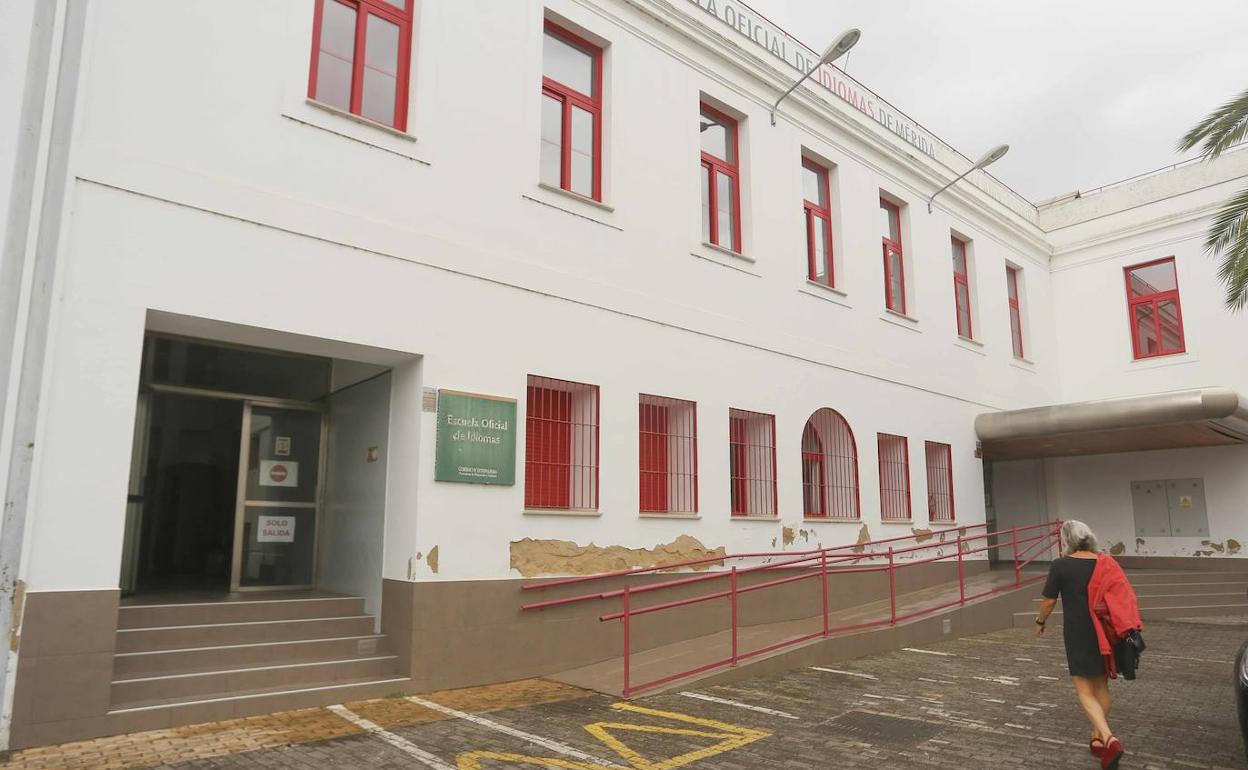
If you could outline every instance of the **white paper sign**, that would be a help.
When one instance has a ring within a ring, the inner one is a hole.
[[[291,453],[291,437],[287,436],[275,436],[274,455],[281,457],[288,457]]]
[[[286,515],[258,515],[257,520],[257,542],[294,542],[296,521],[294,516]]]
[[[261,460],[259,470],[259,485],[264,486],[287,487],[298,487],[298,473],[299,463],[295,461],[285,461]]]

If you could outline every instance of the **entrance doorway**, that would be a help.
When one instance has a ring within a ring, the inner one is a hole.
[[[251,349],[215,346],[192,340],[150,337],[146,340],[141,391],[138,401],[121,578],[122,593],[210,593],[314,587],[317,575],[317,535],[320,528],[326,457],[330,361]]]

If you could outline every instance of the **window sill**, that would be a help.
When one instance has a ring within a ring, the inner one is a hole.
[[[775,523],[780,521],[779,516],[755,515],[734,515],[730,517],[730,521],[746,521],[767,522],[771,522]]]
[[[541,189],[595,208],[608,212],[614,212],[615,208],[610,205],[572,191],[566,190],[560,187],[548,184],[544,182],[539,182],[537,186]]]
[[[534,195],[522,193],[521,197],[532,202],[584,219],[621,232],[624,229],[609,220],[615,210],[611,207],[580,195],[541,183],[538,183],[538,194]]]
[[[663,512],[639,512],[639,518],[666,519],[697,520],[702,518],[699,513],[683,512],[661,513]]]
[[[886,308],[880,319],[896,326],[918,333],[922,333],[922,329],[918,328],[918,319]]]
[[[696,249],[690,252],[691,256],[708,261],[714,264],[757,277],[762,276],[751,267],[756,263],[753,258],[737,252],[703,241]]]
[[[983,349],[985,344],[973,339],[961,336],[954,337],[953,343],[956,347],[981,356],[987,356],[987,354]]]
[[[314,100],[306,98],[297,104],[292,104],[282,111],[282,116],[296,123],[310,127],[427,165],[432,165],[415,154],[417,138],[413,135]]]
[[[843,298],[847,297],[847,293],[838,289],[814,282],[808,280],[805,285],[798,288],[798,291],[809,296],[843,307],[850,309],[853,307],[850,303]]]
[[[1183,352],[1132,359],[1123,370],[1126,371],[1135,371],[1199,363],[1199,359],[1193,356],[1190,352]]]
[[[912,527],[915,521],[911,518],[909,519],[881,519],[880,523],[883,525],[898,525]]]
[[[570,509],[523,509],[522,514],[526,516],[552,516],[575,517],[601,517],[601,511]]]
[[[828,523],[851,524],[859,524],[863,521],[858,518],[836,517],[804,517],[803,521],[807,523]]]
[[[1014,358],[1010,362],[1010,366],[1034,374],[1036,373],[1035,363],[1027,358]]]

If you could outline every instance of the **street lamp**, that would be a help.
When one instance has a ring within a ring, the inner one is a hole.
[[[772,126],[776,126],[776,110],[781,102],[822,65],[830,64],[848,52],[859,40],[862,32],[856,28],[851,28],[835,38],[823,52],[817,64],[814,66],[799,79],[778,99],[771,109],[770,121]]]
[[[932,211],[932,203],[935,197],[948,188],[975,170],[983,168],[995,162],[1005,155],[1009,149],[1009,144],[1001,144],[991,149],[978,160],[971,168],[948,183],[934,193],[929,199],[927,208],[930,215]]]

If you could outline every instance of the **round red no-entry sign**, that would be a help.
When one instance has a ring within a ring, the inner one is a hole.
[[[283,482],[287,477],[288,471],[285,465],[278,464],[271,467],[269,473],[270,479],[274,482]]]

